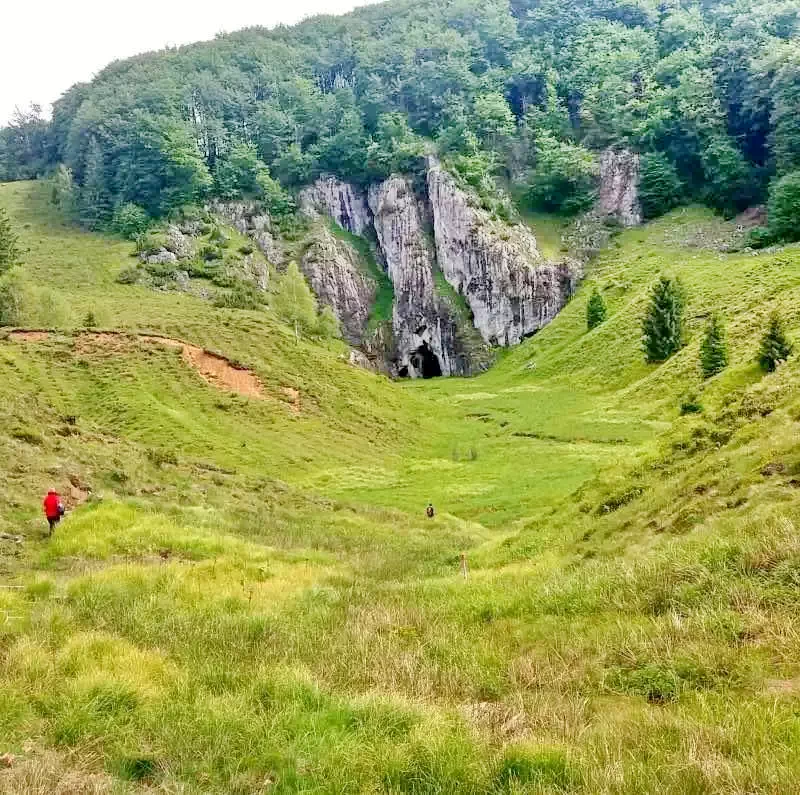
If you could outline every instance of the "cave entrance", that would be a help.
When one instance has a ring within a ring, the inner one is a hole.
[[[426,379],[436,377],[440,377],[442,374],[441,366],[437,356],[430,347],[427,342],[425,342],[411,355],[411,363],[415,370],[421,377]]]

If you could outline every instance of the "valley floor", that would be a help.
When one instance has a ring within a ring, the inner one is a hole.
[[[74,230],[54,218],[43,186],[16,182],[0,189],[23,240],[26,326],[49,334],[0,336],[0,792],[748,793],[796,792],[800,767],[800,366],[795,359],[766,377],[752,363],[766,315],[779,307],[796,335],[800,328],[800,248],[726,255],[706,246],[722,223],[701,209],[680,210],[646,228],[623,232],[593,266],[586,283],[556,321],[478,378],[396,383],[349,366],[344,345],[300,342],[268,313],[218,309],[196,297],[116,283],[131,254],[130,244]],[[670,362],[656,368],[642,363],[638,329],[649,285],[663,271],[679,274],[689,294],[690,341]],[[700,332],[711,309],[727,315],[733,365],[703,384],[696,367]],[[54,484],[72,508],[51,539],[38,512],[42,493]],[[587,334],[585,300],[595,284],[607,298],[610,319]],[[252,386],[243,390],[221,373],[226,361]],[[681,417],[680,406],[691,393],[704,411]],[[107,335],[80,329],[90,311]],[[423,514],[429,500],[438,508],[434,521]]]

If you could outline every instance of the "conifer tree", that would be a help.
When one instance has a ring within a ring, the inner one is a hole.
[[[589,299],[587,306],[587,326],[590,331],[605,321],[607,314],[607,308],[604,300],[599,291],[595,288]]]
[[[0,275],[13,267],[18,262],[20,255],[20,251],[18,245],[18,239],[13,230],[10,220],[4,209],[0,207]]]
[[[651,363],[663,362],[680,349],[683,344],[683,329],[684,297],[682,288],[676,279],[662,276],[652,289],[650,304],[643,320],[643,344],[646,360]]]
[[[782,319],[776,310],[770,316],[767,329],[762,339],[759,354],[759,362],[762,368],[769,372],[776,370],[779,364],[787,359],[794,347],[786,335]]]
[[[710,318],[700,350],[700,362],[704,378],[708,378],[721,372],[728,365],[728,356],[726,334],[723,322],[719,315],[715,313]]]

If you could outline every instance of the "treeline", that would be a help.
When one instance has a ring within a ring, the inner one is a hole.
[[[800,171],[800,51],[798,2],[681,2],[674,0],[396,0],[339,17],[322,17],[291,28],[247,30],[204,43],[112,63],[89,84],[77,84],[56,103],[51,124],[34,111],[20,116],[0,134],[0,179],[31,178],[65,165],[60,178],[86,225],[107,223],[118,206],[134,203],[154,217],[206,195],[265,195],[278,211],[292,212],[290,191],[324,171],[358,182],[369,182],[397,170],[412,171],[432,147],[490,203],[498,177],[521,202],[552,212],[573,212],[591,204],[597,171],[596,151],[609,146],[627,146],[643,153],[641,190],[645,213],[651,218],[683,202],[700,200],[729,215],[767,197],[770,184]],[[493,209],[510,212],[501,201]]]

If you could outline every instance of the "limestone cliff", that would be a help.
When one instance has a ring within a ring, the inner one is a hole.
[[[638,192],[640,159],[638,154],[626,149],[619,150],[607,149],[602,153],[600,161],[600,177],[598,201],[595,210],[599,216],[615,218],[620,224],[626,227],[638,226],[642,221],[642,213]]]
[[[300,194],[300,207],[303,213],[312,218],[322,214],[333,218],[340,226],[353,234],[363,235],[372,223],[372,216],[364,193],[352,185],[331,176],[319,178],[313,185],[302,190]]]
[[[432,159],[428,171],[428,193],[433,216],[438,264],[447,281],[466,299],[473,314],[474,324],[487,343],[504,346],[516,344],[549,322],[569,299],[579,274],[576,265],[570,262],[547,263],[539,252],[533,234],[521,225],[511,226],[491,219],[486,212],[474,206],[470,196],[459,188],[451,177]]]
[[[425,209],[407,178],[395,176],[381,184],[372,186],[369,193],[369,206],[374,217],[374,227],[390,279],[394,287],[393,328],[397,372],[401,375],[420,376],[461,374],[469,371],[469,364],[459,350],[457,320],[452,311],[438,295],[434,276],[435,251],[426,231]]]
[[[353,345],[364,343],[371,308],[375,299],[377,286],[366,274],[358,254],[350,244],[337,238],[323,222],[316,226],[310,239],[310,243],[301,260],[300,267],[321,304],[330,307],[340,322],[344,338]]]

